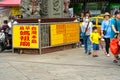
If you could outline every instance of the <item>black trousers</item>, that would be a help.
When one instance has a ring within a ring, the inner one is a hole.
[[[110,38],[104,38],[105,40],[105,49],[107,53],[108,54],[109,54],[110,42]]]

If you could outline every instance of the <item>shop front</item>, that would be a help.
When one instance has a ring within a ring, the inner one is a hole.
[[[0,20],[0,26],[3,22],[3,20],[7,20],[9,18],[7,17],[11,15],[14,16],[21,15],[19,8],[20,9],[19,5],[20,7],[21,0],[0,0],[0,18],[1,22]]]
[[[89,10],[91,14],[91,16],[96,16],[102,14],[106,13],[104,12],[109,12],[113,15],[116,10],[119,10],[120,6],[120,3],[117,3],[120,1],[116,0],[115,1],[111,0],[71,0],[70,8],[71,7],[73,7],[74,13],[75,14],[80,15],[80,13],[84,13],[84,12]]]
[[[2,10],[6,11],[6,8],[8,12],[9,9],[9,14],[7,11],[7,14],[10,15],[17,16],[15,15],[20,15],[20,10],[19,12],[20,6],[19,8],[21,1],[22,0],[1,0],[0,2],[0,6]],[[4,13],[3,12],[3,14],[4,14]]]

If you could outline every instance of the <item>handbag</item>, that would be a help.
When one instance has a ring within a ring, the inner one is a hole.
[[[103,30],[103,34],[106,35],[106,30]]]
[[[118,39],[117,38],[113,38],[110,43],[110,49],[112,53],[112,54],[116,55],[114,54],[119,54],[117,53],[119,49],[118,43]]]
[[[108,29],[110,25],[109,25],[106,30],[103,30],[103,34],[106,35]],[[109,22],[109,24],[110,24],[110,23]]]

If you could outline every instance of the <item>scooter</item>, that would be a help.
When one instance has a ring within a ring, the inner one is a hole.
[[[7,36],[6,38],[5,34],[3,30],[1,30],[0,35],[0,52],[5,51],[3,50],[8,50],[12,49],[12,35],[11,38],[9,38],[10,45],[8,47],[7,44]]]

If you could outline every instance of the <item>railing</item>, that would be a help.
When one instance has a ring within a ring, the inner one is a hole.
[[[70,44],[77,43],[79,42],[79,23],[75,22],[69,22],[47,23],[42,23],[38,22],[40,23],[22,23],[14,25],[13,26],[13,50],[14,52],[14,48],[21,49],[39,49],[39,53],[41,54],[41,50],[44,48],[48,48],[58,46]],[[23,31],[23,34],[21,34],[21,31]],[[29,33],[31,34],[27,34],[27,32]],[[28,42],[29,44],[29,45],[27,44]],[[27,39],[28,37],[28,41]]]

